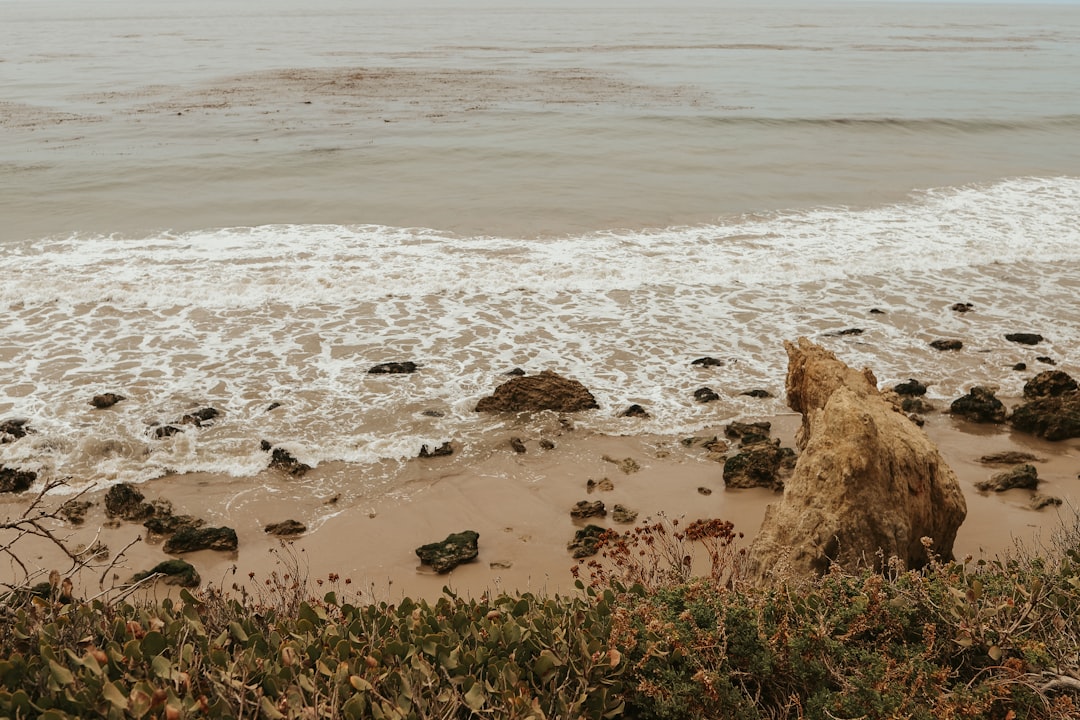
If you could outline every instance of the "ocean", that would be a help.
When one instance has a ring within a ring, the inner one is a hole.
[[[85,487],[194,471],[253,477],[267,466],[264,439],[311,465],[341,464],[332,487],[353,497],[398,492],[399,472],[421,447],[452,440],[467,454],[494,432],[540,433],[537,419],[476,414],[473,407],[516,367],[531,373],[549,369],[584,382],[601,408],[574,418],[579,428],[609,434],[688,434],[735,419],[784,414],[785,340],[807,335],[889,385],[914,377],[930,384],[930,397],[944,402],[984,383],[1011,397],[1041,368],[1080,369],[1080,4],[859,2],[504,2],[270,1],[0,0],[0,421],[24,418],[35,433],[0,445],[0,464]],[[158,439],[153,429],[206,406],[222,412],[213,423]],[[412,375],[369,375],[368,368],[392,360],[418,363]],[[1038,332],[1047,339],[1034,348],[1006,341],[1010,332]],[[127,398],[109,410],[93,409],[89,399],[107,391]],[[963,340],[961,351],[939,352],[928,344],[943,337]],[[619,417],[632,402],[646,407],[651,419]],[[721,400],[702,405],[692,393],[707,385]],[[704,355],[722,361],[715,368],[690,365]]]

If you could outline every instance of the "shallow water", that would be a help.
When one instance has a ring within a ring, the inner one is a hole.
[[[347,482],[391,490],[401,461],[428,444],[454,439],[468,451],[494,430],[539,428],[523,419],[480,417],[471,409],[514,368],[555,370],[585,382],[602,406],[577,423],[609,433],[687,432],[737,417],[783,412],[784,340],[808,334],[888,384],[918,376],[940,400],[987,382],[1014,396],[1047,356],[1075,374],[1080,276],[1080,18],[1074,6],[868,3],[717,5],[523,3],[508,5],[320,2],[300,10],[287,3],[3,2],[0,116],[0,308],[0,418],[27,417],[38,433],[0,446],[0,462],[84,482],[144,481],[169,472],[203,471],[248,476],[266,466],[259,440],[282,443],[308,464],[363,463],[369,470]],[[204,405],[224,411],[212,426],[157,440],[149,430]],[[412,376],[368,376],[370,365],[412,359],[422,367]],[[1005,332],[1038,331],[1048,339],[1034,349],[1008,343]],[[108,390],[129,398],[111,410],[92,410],[89,397]],[[649,422],[615,417],[633,401],[652,412]],[[965,341],[960,352],[938,353],[927,343],[945,337]],[[697,404],[692,391],[707,384],[721,394],[719,403]],[[701,371],[689,362],[706,354],[725,360],[721,368]],[[974,303],[970,314],[950,310],[959,301]],[[773,400],[740,395],[765,388]]]

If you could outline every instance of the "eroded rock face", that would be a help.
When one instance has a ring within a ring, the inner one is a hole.
[[[849,568],[865,565],[879,566],[882,560],[895,555],[906,567],[917,568],[929,561],[921,538],[930,537],[930,552],[950,559],[956,532],[966,515],[966,504],[956,477],[927,436],[881,396],[872,372],[852,370],[827,351],[802,337],[797,344],[785,343],[789,358],[787,392],[790,406],[803,414],[803,427],[797,440],[801,451],[793,475],[786,482],[782,500],[770,506],[750,553],[750,574],[763,582],[782,578],[785,572],[796,576],[822,574],[835,562]]]
[[[481,399],[476,406],[476,412],[507,412],[553,410],[560,412],[574,412],[599,408],[593,395],[578,381],[562,377],[551,371],[545,370],[536,375],[513,378],[499,386],[491,396]]]

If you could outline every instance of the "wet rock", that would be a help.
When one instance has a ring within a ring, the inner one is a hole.
[[[305,533],[307,530],[307,526],[293,519],[289,519],[281,522],[268,524],[264,528],[264,532],[271,535],[282,537],[289,537]]]
[[[796,456],[794,450],[769,443],[759,443],[747,446],[738,453],[725,461],[723,472],[723,478],[726,489],[742,489],[756,487],[761,487],[777,490],[783,489],[785,478],[790,475],[796,463]]]
[[[1011,342],[1031,346],[1037,345],[1045,339],[1042,335],[1034,333],[1013,333],[1005,335],[1005,339]]]
[[[192,425],[198,428],[203,428],[213,423],[213,421],[221,415],[220,411],[212,407],[206,407],[184,415],[181,419],[179,424],[188,425]]]
[[[1072,391],[1059,396],[1037,398],[1016,408],[1009,421],[1013,428],[1025,432],[1054,441],[1080,437],[1080,391]]]
[[[500,385],[491,396],[481,399],[476,406],[476,412],[511,412],[553,410],[560,412],[575,412],[599,408],[598,404],[592,394],[578,381],[562,377],[553,372],[545,370],[537,375],[520,377],[516,377]]]
[[[429,409],[421,412],[421,416],[436,418],[440,418],[445,416],[445,412],[439,410],[433,409]]]
[[[37,479],[37,473],[33,471],[25,471],[19,470],[5,466],[0,466],[0,493],[18,493],[23,492],[29,489]]]
[[[285,449],[280,447],[276,447],[266,440],[260,440],[260,447],[262,451],[271,453],[271,458],[268,464],[268,468],[284,471],[289,474],[298,477],[303,475],[311,469],[311,466],[301,462]]]
[[[160,563],[150,570],[138,573],[132,577],[132,582],[138,582],[154,575],[161,575],[163,583],[185,587],[197,587],[201,581],[199,574],[191,564],[183,560],[177,559],[171,559]]]
[[[1006,409],[1003,403],[997,399],[992,390],[981,386],[976,386],[971,388],[968,394],[953,401],[950,407],[950,413],[969,421],[979,423],[999,423],[1004,422],[1006,415]]]
[[[265,412],[270,412],[281,407],[283,405],[279,402],[273,402],[266,408]]]
[[[905,396],[921,396],[925,395],[928,389],[926,385],[913,378],[905,382],[897,384],[893,389],[898,395]]]
[[[848,328],[837,331],[833,331],[825,333],[826,336],[838,337],[849,336],[857,336],[863,334],[864,330],[860,328]]]
[[[638,512],[630,509],[621,504],[616,504],[612,511],[612,518],[615,523],[626,524],[634,522],[638,516]]]
[[[1034,493],[1029,502],[1029,506],[1034,510],[1040,510],[1050,506],[1060,506],[1063,502],[1061,498],[1040,493]]]
[[[750,444],[753,442],[759,442],[762,438],[767,439],[771,432],[771,423],[767,421],[762,421],[747,423],[735,421],[726,426],[724,430],[725,436],[729,438],[743,440],[748,437],[752,438],[751,443],[744,442],[743,444]]]
[[[598,481],[591,478],[586,483],[587,492],[591,493],[595,491],[614,491],[614,483],[609,478],[605,477]]]
[[[1023,371],[1027,369],[1026,363],[1020,362],[1014,365],[1012,369],[1016,371]]]
[[[904,397],[900,403],[901,410],[906,413],[910,413],[927,414],[936,410],[934,405],[920,397]]]
[[[1038,457],[1033,454],[1019,451],[1001,451],[1001,452],[985,455],[978,458],[978,462],[982,464],[993,465],[1018,465],[1026,463],[1043,461],[1043,459]]]
[[[949,560],[957,531],[966,514],[966,503],[956,477],[929,439],[881,396],[872,372],[853,370],[824,349],[801,337],[797,343],[785,343],[789,358],[786,394],[792,409],[803,414],[803,427],[797,439],[801,451],[793,475],[786,481],[782,500],[771,505],[750,551],[748,577],[768,582],[799,576],[821,575],[835,562],[848,569],[896,556],[906,568],[919,568],[930,560],[921,538],[932,538],[928,552]]]
[[[1048,356],[1037,356],[1035,359],[1039,362],[1045,364],[1053,366],[1057,364],[1055,360]]]
[[[463,563],[473,560],[478,556],[478,542],[479,534],[471,529],[462,532],[449,534],[443,542],[431,543],[418,547],[415,551],[422,564],[428,565],[438,573],[446,573]]]
[[[753,389],[741,393],[739,395],[753,397],[759,399],[763,399],[772,398],[773,396],[769,391],[762,389]]]
[[[181,528],[166,541],[163,547],[164,552],[171,554],[179,554],[208,549],[218,551],[235,551],[238,546],[238,539],[234,529],[226,527],[211,527],[207,528]]]
[[[89,501],[75,499],[64,502],[60,507],[58,511],[63,518],[73,525],[82,525],[85,521],[86,514],[93,503]]]
[[[511,437],[509,443],[511,448],[515,453],[519,454],[523,454],[527,452],[527,449],[524,442],[521,438],[517,437]]]
[[[153,505],[144,501],[145,495],[130,484],[124,482],[110,487],[105,496],[105,505],[106,515],[111,518],[119,518],[131,521],[142,521],[154,515],[156,510]]]
[[[620,413],[620,417],[650,418],[650,414],[639,404],[632,404],[627,409]]]
[[[33,431],[29,426],[29,420],[22,418],[12,418],[0,422],[0,443],[5,443],[22,438]]]
[[[149,533],[160,536],[168,536],[188,528],[192,529],[199,528],[205,525],[205,520],[189,515],[175,515],[171,513],[156,512],[154,516],[147,519],[143,524],[147,529]]]
[[[506,376],[521,377],[526,375],[526,371],[520,367],[516,367],[503,374],[508,375]]]
[[[714,367],[721,367],[725,365],[725,362],[716,358],[706,356],[691,361],[691,365],[705,368]]]
[[[715,391],[708,387],[703,387],[694,391],[694,397],[697,402],[702,403],[708,403],[716,401],[720,399],[720,397]]]
[[[951,310],[960,313],[964,313],[972,311],[974,308],[973,304],[969,302],[959,302],[951,305]]]
[[[182,429],[174,425],[154,425],[150,431],[155,438],[160,439],[167,438],[182,432]]]
[[[541,439],[538,443],[541,449],[546,450],[551,450],[555,448],[555,443],[548,439]]]
[[[106,393],[102,394],[96,395],[90,400],[90,403],[94,408],[101,409],[109,408],[126,399],[125,397],[114,393]]]
[[[576,502],[575,507],[571,509],[570,514],[573,518],[580,519],[585,519],[593,517],[603,517],[607,515],[606,509],[602,501],[583,501]]]
[[[1030,380],[1024,385],[1023,392],[1024,397],[1031,399],[1046,397],[1057,397],[1078,390],[1078,382],[1064,371],[1054,370],[1041,372]]]
[[[870,314],[876,314],[874,315],[883,314],[887,314],[882,310],[878,308],[871,308],[869,311]]]
[[[975,487],[982,492],[1002,492],[1006,490],[1018,488],[1035,490],[1039,482],[1037,470],[1033,465],[1023,464],[1012,468],[1004,472],[993,475],[989,480],[977,482]]]
[[[454,454],[454,448],[451,441],[445,441],[442,445],[430,450],[426,444],[423,445],[417,457],[424,458],[445,457]]]
[[[930,343],[931,347],[940,351],[951,351],[960,350],[963,346],[962,341],[954,339],[938,339],[940,340],[935,340]]]
[[[408,360],[403,362],[391,362],[376,364],[368,370],[368,374],[410,374],[417,371],[418,365],[414,362]]]
[[[707,496],[712,494],[712,489],[700,485],[697,489],[698,493]]]
[[[602,537],[607,531],[603,528],[597,525],[589,524],[575,532],[573,540],[567,545],[567,549],[571,552],[573,558],[579,559],[595,555],[601,542]]]

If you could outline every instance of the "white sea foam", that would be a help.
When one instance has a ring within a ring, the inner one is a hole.
[[[1002,385],[1002,392],[1017,394],[1024,379],[1010,365],[1047,354],[1069,368],[1080,333],[1074,302],[1080,282],[1080,178],[1020,178],[987,185],[925,191],[900,204],[864,209],[826,208],[730,218],[702,226],[541,238],[460,237],[425,229],[316,225],[220,229],[147,238],[80,236],[13,243],[0,258],[0,299],[8,327],[0,343],[0,417],[27,416],[38,433],[27,440],[0,445],[2,462],[92,481],[145,480],[167,472],[207,471],[244,476],[267,465],[260,439],[280,444],[312,466],[332,460],[371,464],[415,456],[422,444],[475,440],[505,420],[477,416],[471,408],[517,365],[531,372],[547,368],[578,378],[595,393],[602,409],[579,420],[602,431],[689,431],[739,416],[780,412],[785,360],[781,341],[805,334],[824,342],[852,364],[872,367],[884,384],[917,376],[932,383],[931,396],[947,400],[979,381]],[[169,423],[203,405],[224,411],[212,426],[157,440],[150,433],[153,423]],[[414,359],[422,369],[410,376],[368,376],[371,364]],[[1040,331],[1048,339],[1034,351],[1004,341],[1005,332]],[[107,389],[129,397],[110,411],[94,411],[86,402]],[[960,337],[969,350],[945,355],[926,348],[930,339]],[[652,421],[616,418],[633,401],[649,408]],[[706,384],[722,394],[719,403],[697,404],[691,393]],[[688,363],[702,354],[727,359],[722,368],[703,370]],[[973,301],[977,311],[961,315],[948,310],[953,301]],[[739,394],[760,387],[779,397],[759,401]],[[864,329],[857,337],[828,334],[851,326]]]

